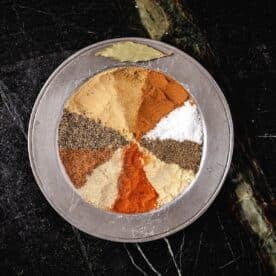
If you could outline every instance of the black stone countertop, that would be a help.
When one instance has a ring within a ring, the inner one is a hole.
[[[234,217],[231,208],[227,203],[229,195],[224,187],[212,206],[200,219],[183,231],[161,240],[140,244],[122,244],[97,239],[81,232],[62,219],[50,206],[35,183],[29,164],[27,149],[27,126],[33,104],[43,84],[51,73],[63,60],[76,51],[92,43],[109,38],[128,36],[148,36],[141,24],[134,3],[126,0],[72,1],[17,1],[1,0],[0,5],[0,149],[0,275],[126,275],[237,275],[269,275],[268,270],[257,253],[252,238]],[[270,196],[275,198],[276,138],[276,98],[273,94],[275,89],[275,36],[272,32],[273,24],[273,10],[268,1],[210,1],[189,0],[189,4],[192,12],[197,18],[209,41],[219,54],[234,91],[232,97],[236,99],[230,107],[244,109],[244,120],[249,126],[253,149],[267,179],[267,189]]]

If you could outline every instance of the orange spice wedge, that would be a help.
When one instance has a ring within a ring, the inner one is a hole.
[[[137,140],[138,140],[147,132],[154,127],[159,122],[161,118],[165,116],[170,112],[177,107],[181,106],[185,101],[189,99],[189,93],[178,83],[174,80],[166,76],[162,73],[154,71],[149,71],[144,85],[142,89],[143,92],[142,97],[142,101],[138,111],[134,133]]]
[[[149,211],[157,207],[157,201],[158,195],[147,178],[143,168],[143,153],[139,149],[138,144],[132,143],[125,148],[123,170],[119,178],[119,192],[118,197],[111,211],[122,213],[140,213]]]

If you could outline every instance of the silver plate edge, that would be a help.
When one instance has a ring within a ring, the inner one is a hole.
[[[153,42],[161,46],[165,44],[173,48],[177,51],[181,51],[183,53],[189,58],[191,62],[195,64],[205,76],[215,87],[221,102],[222,102],[228,122],[229,132],[229,148],[226,165],[223,174],[215,192],[212,194],[202,209],[189,219],[175,228],[162,233],[147,237],[127,239],[110,236],[103,236],[93,233],[93,236],[103,239],[107,239],[111,241],[120,242],[144,242],[159,239],[177,232],[182,229],[185,228],[191,224],[206,212],[220,191],[224,182],[231,164],[234,146],[234,132],[231,114],[228,104],[222,91],[216,82],[206,69],[198,62],[193,58],[184,52],[173,46],[159,41],[155,41]],[[55,76],[64,66],[75,58],[88,50],[92,47],[99,46],[106,43],[112,43],[120,41],[129,41],[127,40],[137,41],[143,43],[149,43],[153,41],[150,39],[137,37],[126,37],[122,38],[118,38],[105,40],[97,43],[92,44],[78,51],[69,57],[56,68],[44,84],[39,93],[34,104],[30,118],[28,128],[28,150],[31,168],[36,181],[41,191],[49,203],[57,213],[61,216],[68,222],[79,229],[88,234],[91,235],[86,229],[82,229],[79,225],[74,225],[70,218],[63,213],[48,197],[46,192],[41,188],[41,181],[36,171],[35,164],[32,153],[32,137],[35,115],[41,99],[47,87]]]

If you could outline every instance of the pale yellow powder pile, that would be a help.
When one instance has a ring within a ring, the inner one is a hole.
[[[117,149],[114,153],[110,160],[96,168],[95,168],[90,176],[87,176],[87,180],[84,186],[81,187],[78,191],[83,199],[90,203],[99,208],[106,209],[111,209],[117,197],[118,193],[118,187],[117,182],[120,174],[122,170],[123,163],[122,154],[122,149]]]
[[[158,200],[158,206],[161,206],[171,201],[179,195],[192,181],[195,177],[194,171],[184,169],[180,167],[176,164],[168,164],[160,160],[154,156],[144,149],[150,157],[150,161],[144,165],[144,170],[149,181],[159,195]]]
[[[110,127],[120,132],[126,139],[132,139],[134,126],[140,104],[141,104],[142,88],[146,79],[147,71],[143,69],[132,67],[133,68],[112,69],[96,75],[86,82],[70,97],[65,106],[68,111],[87,116],[89,118],[102,121],[100,122],[105,126]]]

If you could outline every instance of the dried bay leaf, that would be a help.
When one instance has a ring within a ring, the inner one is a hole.
[[[97,56],[101,56],[118,60],[122,62],[127,61],[132,62],[147,61],[167,56],[167,54],[163,53],[158,50],[144,44],[137,43],[129,41],[125,41],[121,42],[118,42],[114,43],[110,46],[100,51],[95,54]]]

